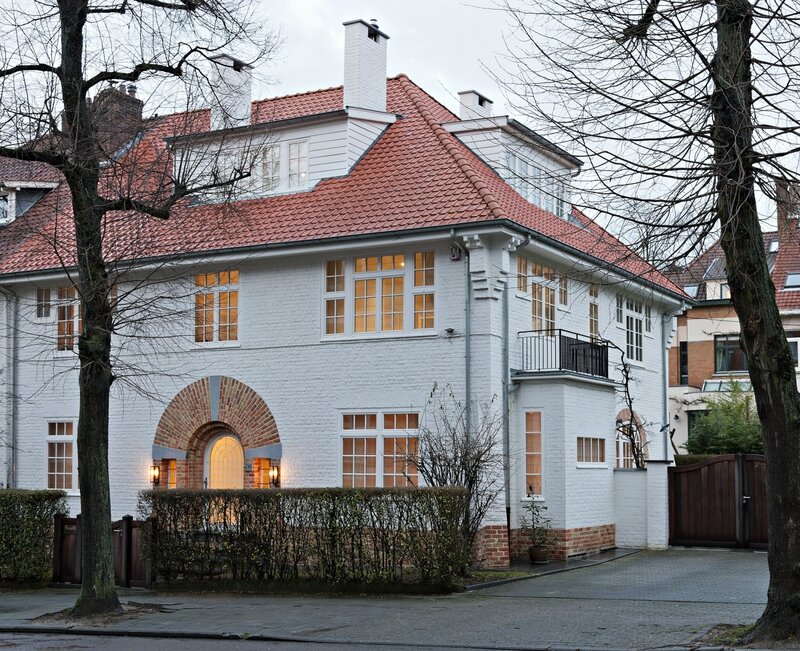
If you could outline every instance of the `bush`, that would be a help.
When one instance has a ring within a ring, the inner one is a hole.
[[[140,495],[139,508],[142,519],[148,519],[145,552],[158,576],[170,581],[214,580],[298,582],[316,581],[335,589],[349,584],[383,586],[413,583],[450,591],[467,566],[469,551],[461,530],[468,495],[463,488],[362,489],[204,490],[143,491]]]
[[[8,489],[0,491],[0,580],[18,583],[28,583],[41,581],[47,578],[52,569],[52,551],[54,535],[53,527],[55,514],[68,512],[64,491],[42,490],[36,491]]]
[[[763,453],[763,441],[761,425],[756,412],[752,394],[743,390],[740,383],[731,381],[728,391],[713,399],[708,399],[708,409],[706,413],[698,417],[693,429],[692,435],[684,446],[689,454]]]
[[[676,455],[674,456],[676,466],[683,466],[695,464],[710,458],[716,456],[712,454],[685,454],[683,455]]]

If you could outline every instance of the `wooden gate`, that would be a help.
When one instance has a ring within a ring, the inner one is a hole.
[[[670,545],[767,548],[767,506],[765,476],[765,456],[752,454],[728,454],[714,457],[695,464],[668,468],[669,494]]]
[[[143,523],[136,521],[130,516],[125,516],[122,520],[111,522],[115,577],[117,585],[124,587],[150,587],[151,582],[150,568],[145,560],[142,547]],[[67,518],[59,514],[54,517],[53,583],[81,583],[81,518]]]

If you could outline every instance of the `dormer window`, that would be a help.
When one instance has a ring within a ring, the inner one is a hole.
[[[779,247],[779,242],[780,241],[776,240],[769,243],[769,253],[774,253],[778,251]]]
[[[692,298],[696,298],[698,293],[699,285],[687,285],[683,287],[686,294]]]
[[[306,187],[308,180],[308,166],[309,162],[308,139],[292,141],[288,143],[288,188],[293,189]]]
[[[264,192],[271,192],[275,191],[279,188],[281,180],[281,147],[279,143],[268,147],[264,150],[263,157],[263,168],[262,172],[263,180],[263,188]]]

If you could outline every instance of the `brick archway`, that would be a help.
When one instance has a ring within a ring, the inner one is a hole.
[[[200,489],[203,485],[203,461],[205,446],[212,437],[222,431],[228,431],[237,436],[245,451],[246,463],[246,487],[257,486],[260,466],[268,460],[276,464],[282,455],[278,429],[269,407],[253,389],[238,380],[225,376],[208,376],[185,387],[171,401],[160,418],[154,437],[153,454],[154,463],[161,464],[165,484]]]

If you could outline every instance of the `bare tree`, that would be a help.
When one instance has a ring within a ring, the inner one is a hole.
[[[434,385],[421,418],[418,437],[418,454],[408,456],[409,467],[416,469],[427,486],[462,486],[467,490],[469,498],[468,508],[464,515],[463,534],[470,550],[485,519],[495,503],[502,489],[502,457],[500,451],[499,438],[502,427],[502,414],[498,413],[493,400],[486,404],[473,404],[459,401],[449,385],[441,389]]]
[[[80,402],[77,441],[82,520],[82,588],[73,612],[78,615],[112,611],[120,608],[115,589],[110,521],[108,462],[109,395],[115,377],[111,341],[114,329],[115,277],[110,260],[129,259],[147,249],[148,242],[137,242],[136,251],[127,250],[115,236],[125,224],[136,233],[145,219],[164,220],[193,193],[231,187],[250,176],[246,166],[227,157],[224,171],[218,163],[223,157],[212,157],[211,168],[197,174],[197,164],[187,164],[165,151],[153,157],[127,156],[112,133],[104,132],[103,107],[88,99],[107,84],[141,84],[169,105],[188,107],[199,97],[214,97],[226,89],[209,85],[209,70],[239,63],[215,58],[230,48],[253,63],[267,55],[275,40],[252,16],[252,3],[184,0],[49,0],[0,9],[0,155],[23,161],[46,164],[58,170],[67,189],[75,243],[52,242],[68,271],[76,270],[82,327],[78,335]],[[191,123],[196,114],[186,112],[183,125],[173,125],[170,136],[199,130]]]
[[[757,190],[774,199],[774,180],[797,181],[800,144],[796,107],[800,96],[798,34],[800,30],[800,6],[796,0],[571,0],[523,1],[507,0],[501,4],[514,23],[507,88],[523,100],[519,103],[550,137],[579,144],[587,161],[582,202],[600,209],[612,220],[643,221],[664,233],[680,234],[673,256],[690,255],[711,231],[717,229],[725,255],[730,294],[741,325],[741,344],[747,356],[757,408],[764,432],[769,503],[769,554],[770,580],[768,604],[751,637],[757,640],[800,635],[800,463],[800,405],[792,356],[781,322],[763,246],[757,206]],[[652,207],[645,221],[624,212],[625,204],[638,200]]]

